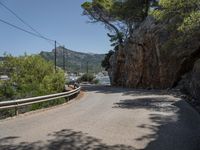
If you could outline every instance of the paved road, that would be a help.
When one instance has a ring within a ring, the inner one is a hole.
[[[69,104],[60,106],[52,109],[22,116],[4,121],[0,121],[0,150],[44,150],[48,149],[53,150],[72,150],[104,149],[123,150],[200,150],[200,115],[189,106],[186,102],[175,96],[165,94],[163,91],[151,91],[135,90],[97,86],[90,87],[85,87],[86,92],[84,97],[78,100],[71,101]]]

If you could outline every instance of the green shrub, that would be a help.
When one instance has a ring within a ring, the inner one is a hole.
[[[6,81],[0,81],[0,98],[2,101],[7,100],[24,98],[28,97],[32,97],[50,94],[61,92],[63,92],[65,83],[65,78],[64,71],[58,68],[55,73],[54,66],[51,62],[48,62],[41,57],[37,55],[32,55],[30,56],[24,56],[18,57],[6,56],[3,62],[0,66],[1,71],[6,75],[8,75],[10,79]],[[40,109],[64,103],[66,101],[65,98],[61,98],[61,99],[49,101],[50,102],[43,102],[24,107],[19,109],[20,113],[26,112],[32,110]],[[4,110],[0,111],[0,118],[3,118],[15,115],[15,109]]]
[[[99,80],[97,79],[95,79],[91,82],[94,84],[99,84]]]
[[[50,62],[48,62],[41,57],[37,55],[33,55],[29,56],[25,56],[17,57],[7,56],[4,60],[3,64],[1,67],[5,73],[11,79],[3,83],[1,83],[2,89],[1,87],[0,93],[1,97],[5,97],[7,99],[17,99],[21,98],[38,96],[43,95],[55,93],[63,91],[65,83],[65,78],[64,73],[61,69],[57,69],[56,73],[54,70],[54,65]]]
[[[92,74],[87,73],[83,75],[77,80],[80,82],[92,82],[94,80],[95,76]]]
[[[32,105],[31,108],[31,110],[35,110],[39,109],[46,108],[57,105],[62,104],[66,102],[65,98],[61,98],[59,99],[46,102],[37,103]]]

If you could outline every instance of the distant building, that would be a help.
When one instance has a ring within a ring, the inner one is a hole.
[[[0,80],[5,81],[9,80],[10,78],[6,75],[1,75],[0,78]]]
[[[96,78],[100,77],[104,77],[104,74],[102,72],[98,72],[100,73],[96,74]]]

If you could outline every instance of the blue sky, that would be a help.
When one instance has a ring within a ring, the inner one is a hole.
[[[110,45],[109,40],[106,34],[107,32],[103,25],[97,24],[93,24],[87,23],[88,19],[86,16],[82,16],[82,9],[80,5],[87,0],[0,0],[3,3],[15,12],[28,23],[37,30],[45,36],[51,39],[58,41],[66,47],[72,50],[83,52],[101,53],[105,53],[110,49]],[[42,39],[35,37],[4,24],[0,22],[0,56],[5,52],[9,53],[13,55],[21,55],[25,52],[29,54],[35,54],[41,51],[50,51],[53,49],[53,45],[51,45],[46,41]],[[27,30],[31,30],[0,5],[0,19],[7,21],[23,28]]]

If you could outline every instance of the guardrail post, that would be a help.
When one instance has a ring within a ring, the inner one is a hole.
[[[19,114],[18,105],[17,103],[17,106],[15,108],[15,115],[17,116]]]

